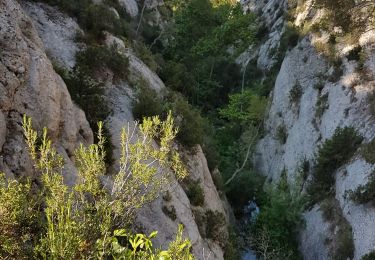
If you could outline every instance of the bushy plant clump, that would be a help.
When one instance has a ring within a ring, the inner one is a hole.
[[[351,199],[355,202],[359,204],[363,204],[371,202],[371,203],[375,204],[375,173],[372,173],[369,178],[366,184],[362,185],[361,185],[353,191],[349,191],[348,194],[350,198]]]
[[[201,115],[198,109],[195,108],[186,101],[183,96],[176,92],[170,92],[163,96],[144,86],[139,88],[135,102],[133,104],[133,113],[137,119],[142,119],[144,116],[159,115],[164,118],[168,111],[172,111],[173,116],[176,118],[176,125],[179,129],[177,136],[178,141],[187,147],[191,148],[198,144],[203,144],[203,139],[205,135],[205,131],[207,128],[207,122]]]
[[[240,218],[243,213],[243,206],[247,204],[251,200],[255,199],[258,201],[262,201],[265,194],[263,190],[263,185],[266,177],[260,175],[255,172],[251,171],[244,171],[243,173],[225,188],[226,194],[229,201],[233,209],[236,216]],[[237,191],[241,191],[240,193]]]
[[[301,87],[297,82],[291,89],[289,93],[289,98],[290,102],[295,104],[299,102],[302,95],[302,89]]]
[[[369,253],[365,255],[360,259],[363,260],[375,260],[375,250],[374,250]]]
[[[331,139],[325,141],[319,150],[316,161],[316,164],[313,171],[313,179],[308,189],[308,193],[310,194],[312,202],[318,202],[325,198],[330,194],[334,194],[335,171],[354,155],[362,141],[362,138],[353,127],[347,127],[343,128],[337,128]]]
[[[179,179],[184,178],[187,173],[178,156],[171,146],[176,133],[171,115],[164,122],[160,121],[157,117],[146,119],[139,127],[140,139],[136,139],[129,128],[123,130],[121,134],[121,155],[119,173],[114,176],[110,187],[105,186],[102,180],[106,170],[104,160],[105,155],[104,146],[105,139],[102,134],[102,124],[99,122],[98,143],[86,147],[82,145],[75,150],[75,160],[78,176],[77,182],[69,188],[64,182],[62,171],[64,160],[54,149],[45,128],[41,137],[32,127],[31,119],[24,117],[23,128],[30,157],[34,163],[35,169],[40,175],[41,189],[36,189],[32,194],[30,183],[23,184],[17,181],[6,181],[2,176],[0,183],[0,220],[0,229],[4,231],[0,236],[0,250],[1,258],[23,256],[27,253],[33,252],[36,258],[53,259],[71,259],[82,258],[149,259],[163,256],[167,259],[192,259],[190,241],[182,239],[182,230],[180,229],[175,241],[170,244],[168,250],[162,251],[153,248],[151,240],[156,235],[155,231],[149,236],[141,234],[132,235],[129,231],[136,210],[155,199],[173,180],[172,175]],[[153,147],[153,138],[160,139],[160,149]],[[126,247],[119,241],[126,239],[130,244]],[[35,222],[40,222],[41,228],[34,230]],[[160,165],[169,170],[161,173],[159,169]],[[40,200],[40,205],[34,202]]]
[[[375,139],[373,139],[370,143],[364,144],[361,150],[361,153],[364,158],[368,163],[375,164]]]
[[[341,208],[338,201],[332,197],[327,197],[321,204],[321,208],[323,216],[325,220],[330,222],[332,226],[332,229],[335,229],[334,238],[329,242],[331,249],[332,259],[353,259],[355,247],[354,246],[353,235],[352,228],[349,223],[344,216]]]
[[[203,206],[205,197],[204,196],[204,192],[202,187],[201,186],[199,181],[194,181],[190,180],[187,186],[187,191],[186,193],[189,199],[191,204],[195,206]]]
[[[114,74],[114,76],[120,79],[126,79],[128,72],[128,66],[129,62],[127,57],[118,50],[118,46],[114,45],[110,47],[103,46],[99,45],[92,45],[81,51],[76,55],[77,62],[77,66],[87,74],[95,78],[95,74],[102,68],[107,68],[111,70]]]
[[[207,238],[209,238],[219,242],[220,245],[224,247],[226,244],[226,231],[225,233],[226,227],[226,222],[225,217],[222,213],[218,211],[209,210],[207,211],[206,212],[206,218],[207,222],[206,227],[206,234]]]
[[[287,130],[285,125],[280,125],[276,130],[276,135],[277,141],[278,139],[281,144],[285,144],[287,140],[288,136]]]
[[[298,184],[294,186],[289,185],[286,178],[286,174],[283,174],[277,186],[267,186],[265,190],[266,194],[260,203],[261,209],[257,218],[251,229],[251,244],[261,257],[265,259],[300,259],[298,248],[297,236],[299,228],[303,225],[303,219],[302,215],[305,205],[305,199],[300,193],[300,188]]]

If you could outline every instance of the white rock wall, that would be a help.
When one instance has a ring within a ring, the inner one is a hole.
[[[279,72],[271,98],[271,102],[266,122],[267,135],[259,143],[255,152],[254,162],[258,170],[273,180],[277,180],[285,166],[289,181],[293,182],[301,161],[307,159],[313,166],[315,156],[321,144],[332,136],[337,127],[354,126],[368,143],[375,135],[375,121],[369,113],[367,97],[374,89],[374,82],[372,78],[375,72],[374,54],[371,47],[375,35],[367,33],[360,38],[360,42],[366,50],[368,57],[365,64],[370,71],[370,77],[365,78],[355,72],[356,61],[348,61],[345,56],[352,46],[340,46],[337,52],[342,57],[343,63],[342,67],[343,73],[339,78],[332,80],[333,67],[327,63],[325,56],[316,52],[313,46],[314,42],[321,39],[310,35],[304,38],[297,46],[287,53]],[[345,217],[349,222],[353,229],[355,249],[355,259],[359,259],[365,254],[374,249],[375,220],[375,208],[368,205],[356,205],[344,196],[346,191],[352,190],[366,182],[369,175],[374,169],[374,165],[368,164],[357,155],[351,161],[337,171],[336,176],[336,198],[339,202]],[[327,223],[323,220],[318,205],[311,210],[305,213],[306,228],[301,231],[300,242],[300,247],[305,259],[327,259],[329,254],[327,247],[324,243],[325,239],[333,234]],[[317,19],[322,13],[312,10],[311,1],[307,1],[305,8],[299,8],[301,13],[297,15],[296,23],[302,24],[303,19]],[[328,93],[327,108],[319,119],[316,114],[318,98]],[[291,102],[289,95],[290,91],[295,84],[300,84],[302,91],[301,99],[296,103]],[[284,145],[277,139],[277,128],[282,125],[286,127],[288,137]],[[262,47],[269,50],[268,40]],[[322,85],[322,90],[317,89],[318,85]],[[322,38],[327,36],[323,34]]]

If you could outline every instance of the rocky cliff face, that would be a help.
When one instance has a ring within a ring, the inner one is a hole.
[[[54,71],[52,65],[45,52],[44,46],[38,35],[32,22],[16,1],[10,0],[0,1],[0,44],[1,48],[0,57],[0,138],[0,170],[11,176],[21,176],[26,175],[33,176],[31,163],[28,156],[23,139],[23,134],[21,126],[22,118],[24,114],[32,117],[35,127],[40,130],[45,126],[49,128],[49,135],[56,144],[59,152],[63,155],[67,162],[65,169],[67,173],[66,178],[67,183],[74,181],[74,172],[71,161],[74,149],[80,142],[91,143],[93,139],[91,130],[83,112],[73,104],[67,89],[63,81]]]
[[[358,65],[358,61],[348,59],[348,53],[354,46],[347,44],[340,44],[335,51],[343,63],[338,67],[329,62],[326,56],[315,48],[317,42],[328,42],[328,37],[327,33],[315,34],[309,33],[300,40],[296,46],[288,50],[282,62],[271,97],[270,106],[265,124],[267,133],[257,146],[254,162],[258,170],[264,174],[271,180],[277,181],[283,170],[287,169],[288,179],[291,183],[295,181],[302,163],[308,161],[311,169],[315,162],[316,154],[321,144],[332,136],[337,127],[353,126],[364,138],[366,143],[374,138],[375,128],[375,122],[369,111],[368,97],[374,90],[373,76],[375,72],[374,53],[372,47],[374,43],[374,36],[372,32],[368,32],[360,36],[359,42],[367,56],[363,61],[367,76],[362,75],[355,69]],[[344,194],[348,191],[352,190],[367,182],[369,176],[374,169],[374,165],[368,163],[357,153],[351,160],[340,168],[335,174],[336,198],[344,216],[352,228],[355,249],[354,254],[354,259],[359,259],[365,254],[373,250],[375,245],[374,228],[375,208],[369,205],[356,205]],[[332,240],[337,229],[323,218],[320,205],[316,205],[305,213],[306,227],[301,232],[300,247],[305,259],[329,259],[331,255],[331,246],[329,241]],[[264,19],[270,31],[268,38],[260,47],[256,48],[259,69],[267,69],[268,64],[272,64],[272,55],[263,55],[279,44],[280,35],[285,31],[285,16],[280,16],[278,20],[272,19],[267,9],[276,10],[270,13],[276,13],[285,6],[279,1],[270,1],[266,4],[254,1],[244,3],[246,8],[262,10]],[[321,11],[313,9],[312,1],[300,1],[293,21],[296,26],[302,25],[306,22],[317,22],[321,17]],[[291,91],[297,84],[300,88],[301,94],[299,99],[293,100],[290,96]],[[285,135],[285,142],[280,140],[277,135],[282,128]]]
[[[24,175],[33,176],[31,163],[28,157],[23,138],[21,124],[23,113],[32,116],[35,127],[40,130],[44,126],[48,127],[50,135],[58,150],[65,158],[67,162],[65,169],[66,181],[71,184],[75,181],[75,174],[73,152],[79,143],[89,144],[93,142],[93,134],[83,112],[72,101],[66,86],[58,74],[54,71],[52,63],[69,70],[75,65],[75,53],[84,46],[76,44],[73,37],[80,28],[74,19],[47,5],[40,3],[21,1],[21,5],[15,0],[0,1],[0,108],[0,171],[4,171],[9,177]],[[185,226],[185,233],[192,240],[194,254],[200,259],[223,259],[223,245],[204,236],[205,224],[197,221],[198,211],[204,215],[208,210],[220,212],[225,218],[222,236],[225,242],[227,234],[226,230],[230,212],[216,190],[202,150],[198,146],[197,153],[192,154],[179,148],[185,155],[187,165],[192,179],[200,181],[203,188],[204,198],[204,205],[200,207],[192,206],[181,184],[176,182],[169,190],[168,196],[161,196],[154,202],[141,209],[136,219],[136,225],[140,231],[148,233],[158,229],[159,234],[155,242],[157,246],[165,244],[174,238],[179,222]],[[133,87],[130,81],[114,83],[110,72],[104,80],[107,87],[106,95],[112,112],[108,119],[112,142],[114,146],[114,156],[118,158],[119,152],[118,142],[121,129],[128,122],[133,120],[131,104],[133,99]],[[115,42],[129,59],[129,78],[135,81],[142,80],[151,88],[161,93],[165,88],[164,84],[157,75],[146,66],[122,40],[107,33],[105,43],[111,45]],[[120,1],[131,17],[137,16],[139,7],[136,1]],[[161,1],[148,1],[146,8],[155,8]],[[168,212],[174,212],[172,218]]]

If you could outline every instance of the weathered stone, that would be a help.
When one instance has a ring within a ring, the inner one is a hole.
[[[80,142],[89,143],[93,141],[92,132],[83,113],[73,104],[67,89],[61,78],[55,73],[51,63],[45,53],[43,45],[31,21],[25,14],[17,1],[9,0],[0,1],[0,44],[1,48],[0,57],[0,71],[2,76],[0,82],[0,93],[6,94],[0,98],[0,108],[6,116],[5,121],[7,129],[3,146],[3,167],[16,176],[23,175],[33,176],[32,165],[28,156],[21,127],[22,118],[24,114],[32,117],[34,127],[40,131],[44,126],[48,128],[50,136],[58,150],[63,150],[71,154]],[[71,160],[67,158],[67,166],[72,165]],[[70,176],[71,172],[65,171],[66,175]]]

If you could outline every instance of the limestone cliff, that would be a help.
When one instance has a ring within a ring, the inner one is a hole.
[[[26,175],[33,176],[31,164],[25,147],[21,125],[23,114],[31,115],[35,127],[40,131],[45,125],[49,130],[49,135],[56,144],[59,152],[63,155],[67,162],[65,171],[71,173],[66,175],[66,182],[74,182],[74,172],[71,161],[75,147],[81,142],[86,143],[91,143],[93,139],[91,130],[83,112],[77,106],[73,104],[68,91],[62,79],[55,72],[52,65],[45,52],[45,48],[36,31],[31,20],[24,12],[17,1],[9,0],[0,1],[0,44],[1,48],[0,57],[0,160],[0,170],[11,176],[22,176]]]
[[[277,181],[283,170],[287,170],[288,178],[291,183],[295,180],[302,162],[309,161],[310,171],[315,163],[317,152],[321,144],[332,136],[337,127],[353,126],[364,138],[366,143],[374,139],[375,127],[375,119],[370,115],[368,97],[374,90],[374,83],[373,76],[375,72],[374,54],[373,50],[374,38],[373,32],[369,31],[359,36],[359,44],[362,48],[366,58],[362,61],[366,70],[366,75],[359,73],[357,69],[359,60],[350,59],[348,55],[355,45],[341,43],[336,47],[335,51],[340,61],[339,65],[332,64],[324,53],[317,48],[319,42],[327,42],[329,37],[328,33],[307,33],[301,37],[296,46],[287,50],[275,83],[265,124],[267,135],[258,143],[254,160],[257,169],[267,176],[269,180]],[[374,171],[374,165],[367,162],[357,153],[353,158],[335,173],[336,179],[335,183],[336,197],[344,216],[352,228],[355,249],[354,254],[354,259],[358,259],[373,250],[375,245],[374,229],[375,207],[368,205],[356,205],[344,194],[367,182],[369,175]],[[336,231],[336,227],[324,219],[319,205],[315,205],[312,209],[305,213],[306,227],[301,231],[300,242],[300,247],[305,259],[329,259],[331,255],[331,242]],[[266,71],[267,77],[267,66],[272,63],[272,53],[267,55],[274,47],[280,45],[280,37],[286,29],[285,15],[280,17],[275,21],[272,15],[285,8],[286,1],[268,1],[266,5],[261,1],[245,1],[245,8],[255,10],[261,10],[262,18],[270,29],[265,41],[260,47],[255,48],[258,67]],[[295,8],[296,12],[292,19],[295,26],[318,23],[322,16],[322,11],[314,9],[311,1],[293,1],[299,4],[288,8]],[[297,101],[291,99],[290,92],[297,84],[301,90],[301,96]],[[283,129],[286,138],[284,143],[278,137],[278,129]]]

